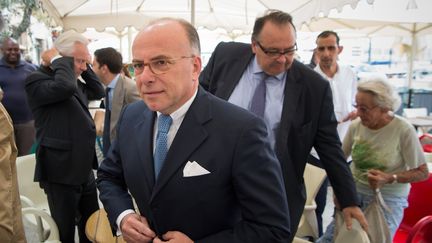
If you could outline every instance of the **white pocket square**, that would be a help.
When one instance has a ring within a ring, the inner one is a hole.
[[[188,161],[185,166],[183,170],[183,176],[185,177],[202,176],[200,175],[210,174],[210,172],[200,165],[195,161],[192,162]]]

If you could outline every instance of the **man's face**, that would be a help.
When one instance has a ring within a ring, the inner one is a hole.
[[[141,97],[150,109],[154,111],[159,111],[165,114],[170,114],[175,111],[191,98],[195,92],[198,85],[198,78],[201,68],[201,60],[199,56],[194,56],[184,29],[178,23],[171,21],[167,21],[148,27],[139,33],[134,41],[132,49],[133,63],[137,63],[144,64],[141,69],[136,68],[135,70],[137,87]],[[151,63],[153,71],[160,73],[156,74],[151,71],[149,65]],[[166,70],[161,73],[161,69]]]
[[[6,63],[10,64],[11,65],[16,65],[19,63],[21,55],[18,43],[17,43],[12,40],[8,39],[3,44],[2,49],[3,53]]]
[[[74,56],[74,69],[76,76],[76,77],[80,76],[83,72],[87,70],[87,63],[90,59],[90,55],[87,46],[84,44],[78,42],[74,44],[73,58]]]
[[[319,65],[324,69],[328,69],[337,65],[337,61],[339,53],[341,53],[343,47],[338,45],[337,43],[336,36],[332,35],[327,36],[329,37],[322,38],[318,38],[316,42],[317,45],[316,50],[316,55],[318,56],[319,60]]]
[[[296,46],[296,36],[295,31],[291,24],[287,24],[280,26],[268,21],[264,25],[257,39],[252,41],[252,50],[256,55],[257,61],[263,71],[270,75],[276,75],[289,69],[293,63]],[[269,55],[269,53],[276,51],[281,52],[288,52],[285,54]]]
[[[92,66],[93,64],[93,69],[94,73],[98,76],[99,80],[100,80],[106,85],[108,85],[104,82],[105,78],[104,80],[103,70],[103,66],[101,66],[97,60],[97,58],[96,56],[93,60]]]

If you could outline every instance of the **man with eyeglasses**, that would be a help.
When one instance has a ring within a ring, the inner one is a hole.
[[[200,76],[200,82],[203,87],[215,95],[244,108],[255,112],[254,105],[257,100],[264,103],[264,112],[256,114],[263,118],[267,126],[267,131],[282,168],[290,213],[291,228],[292,238],[295,233],[304,208],[306,195],[303,179],[304,170],[312,145],[316,148],[332,184],[336,195],[342,207],[348,228],[350,228],[352,217],[358,219],[363,227],[367,228],[367,223],[359,207],[353,178],[341,149],[341,143],[336,131],[337,121],[334,114],[332,101],[331,86],[320,75],[294,59],[294,54],[297,48],[296,41],[296,32],[290,15],[281,11],[271,10],[262,17],[258,18],[255,22],[250,45],[241,43],[221,43],[217,46],[210,59]],[[261,99],[256,99],[256,93],[261,93]],[[259,91],[262,84],[266,92]]]
[[[355,95],[357,91],[357,76],[349,66],[338,63],[338,57],[344,48],[340,44],[340,38],[336,32],[327,30],[322,32],[317,36],[315,53],[319,60],[318,65],[313,69],[317,72],[329,82],[332,92],[333,103],[335,115],[338,122],[337,129],[339,137],[342,141],[347,131],[351,121],[357,117],[355,110],[353,106],[355,99]],[[315,199],[317,206],[316,212],[318,223],[319,236],[323,235],[322,215],[326,206],[328,179],[325,179]],[[318,166],[322,168],[323,166],[320,161],[320,158],[315,149],[312,149],[309,159],[309,163]]]
[[[89,216],[99,208],[93,170],[98,167],[95,149],[95,126],[91,115],[88,110],[88,101],[104,98],[104,88],[89,65],[90,59],[90,54],[87,46],[89,42],[83,35],[71,30],[61,34],[54,43],[54,47],[42,53],[43,65],[26,79],[26,90],[30,106],[35,119],[37,147],[36,156],[35,181],[38,181],[46,193],[51,214],[59,229],[61,242],[75,242],[75,226],[78,225],[78,233],[80,242],[90,242],[85,235],[85,225]]]
[[[106,158],[99,168],[97,182],[101,199],[107,212],[113,231],[122,235],[127,242],[180,243],[204,242],[213,243],[261,242],[284,243],[289,241],[289,222],[288,209],[280,166],[267,138],[265,123],[247,111],[211,95],[199,86],[198,78],[201,68],[199,37],[194,27],[184,20],[164,18],[154,21],[140,31],[132,44],[132,52],[138,90],[143,102],[137,102],[127,105],[119,118],[117,135]],[[135,200],[139,213],[134,210],[132,196]]]

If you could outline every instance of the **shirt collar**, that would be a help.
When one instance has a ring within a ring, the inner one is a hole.
[[[197,94],[198,90],[199,89],[197,89],[192,97],[186,102],[178,109],[172,113],[170,115],[174,123],[176,123],[176,121],[182,120],[186,113],[189,109],[191,105]],[[161,114],[158,110],[157,114],[158,118]]]
[[[115,88],[120,76],[120,74],[117,74],[114,78],[109,84],[110,85],[107,85],[108,88],[113,89]]]
[[[10,68],[12,67],[8,64],[7,63],[4,56],[0,59],[0,66],[5,66]],[[24,65],[26,64],[24,62],[26,61],[20,60],[18,64],[14,67],[16,68]]]

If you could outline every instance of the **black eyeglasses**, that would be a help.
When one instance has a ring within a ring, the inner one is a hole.
[[[194,58],[195,56],[193,55],[191,56],[182,56],[178,58],[160,58],[152,60],[148,63],[144,63],[143,61],[138,61],[132,60],[132,65],[134,69],[135,74],[141,74],[144,70],[144,66],[148,66],[151,72],[156,75],[164,74],[164,73],[168,72],[172,65],[173,65],[179,60],[187,58]]]
[[[290,56],[294,54],[295,51],[297,51],[297,44],[295,43],[293,47],[283,50],[285,51],[280,51],[276,49],[267,48],[263,47],[259,41],[256,41],[256,42],[262,51],[268,56],[273,58],[277,58],[281,56],[282,55],[286,56]]]

